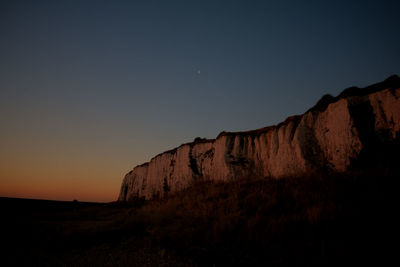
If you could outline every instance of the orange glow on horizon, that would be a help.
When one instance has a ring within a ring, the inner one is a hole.
[[[88,190],[89,186],[82,186],[81,184],[71,185],[60,184],[60,185],[51,187],[49,186],[43,186],[43,184],[31,185],[33,184],[27,184],[22,186],[20,185],[12,185],[8,187],[2,187],[0,191],[0,197],[26,198],[31,199],[40,199],[51,200],[70,201],[75,200],[87,202],[111,202],[117,200],[118,195],[119,191],[117,193],[113,192],[110,192],[109,188],[92,187],[92,189]]]
[[[56,200],[71,201],[75,199],[79,201],[98,202],[111,202],[117,200],[119,189],[124,173],[121,172],[122,166],[107,164],[97,164],[88,161],[70,165],[66,164],[54,164],[54,161],[47,164],[42,164],[44,159],[32,161],[30,164],[21,164],[18,166],[17,162],[13,162],[9,161],[7,165],[0,167],[0,197],[7,197],[26,198]]]

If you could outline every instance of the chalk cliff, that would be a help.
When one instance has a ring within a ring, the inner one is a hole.
[[[365,166],[372,161],[387,158],[389,154],[399,147],[400,137],[400,77],[392,76],[382,82],[362,89],[355,87],[346,89],[337,97],[325,95],[317,104],[302,115],[290,117],[278,125],[245,132],[221,132],[216,139],[204,139],[198,138],[191,142],[155,156],[150,162],[137,166],[124,177],[118,200],[125,201],[139,197],[149,198],[165,196],[168,192],[174,192],[184,189],[196,181],[207,180],[228,181],[244,177],[280,177],[301,175],[319,172],[345,172],[361,166]]]

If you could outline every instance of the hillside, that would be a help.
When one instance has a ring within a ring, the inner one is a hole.
[[[397,208],[398,176],[387,173],[359,174],[355,173],[330,176],[311,176],[276,179],[255,179],[247,177],[230,183],[219,183],[214,181],[202,182],[161,200],[110,203],[106,204],[4,199],[0,198],[0,205],[5,208],[2,213],[0,232],[3,239],[2,266],[335,266],[390,265],[397,253],[393,242],[397,226],[394,220]]]

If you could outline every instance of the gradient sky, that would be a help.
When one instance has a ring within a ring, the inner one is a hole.
[[[302,113],[313,105],[325,93],[336,95],[345,88],[354,85],[362,87],[400,73],[400,1],[148,1],[3,1],[0,7],[0,196],[89,201],[116,201],[123,175],[136,165],[150,160],[154,155],[199,137],[215,138],[221,131],[249,130],[279,123],[288,116]]]

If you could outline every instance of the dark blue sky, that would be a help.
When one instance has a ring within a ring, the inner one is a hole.
[[[353,85],[365,86],[399,73],[400,68],[399,1],[0,1],[0,125],[0,183],[4,189],[0,195],[22,195],[27,183],[48,184],[47,190],[38,188],[25,196],[53,198],[81,198],[91,200],[110,200],[116,197],[123,174],[135,165],[142,163],[158,153],[192,140],[197,136],[213,138],[221,131],[248,130],[278,123],[288,116],[302,113],[314,104],[325,93],[336,95],[345,88]],[[63,196],[55,194],[68,185],[72,191],[97,183],[99,194],[90,197],[84,192]]]

